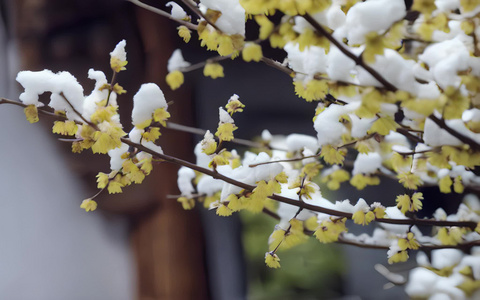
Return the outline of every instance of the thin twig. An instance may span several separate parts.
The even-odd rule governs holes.
[[[222,30],[218,28],[215,24],[202,13],[198,7],[191,2],[187,0],[181,0],[186,6],[200,17],[201,17],[209,24],[220,33],[222,33]]]
[[[339,49],[342,53],[355,62],[355,63],[363,68],[378,81],[388,90],[393,92],[397,91],[397,88],[383,77],[383,76],[371,67],[365,63],[361,57],[354,54],[347,49],[343,44],[339,42],[326,30],[314,19],[308,14],[306,14],[302,17],[311,25],[323,36],[326,38]]]
[[[198,26],[189,22],[182,20],[177,19],[172,17],[172,15],[164,11],[136,0],[126,0],[138,6],[155,13],[162,16],[170,19],[177,22],[182,25],[186,26],[188,28],[196,31]]]
[[[472,149],[477,151],[480,150],[480,144],[479,144],[474,140],[462,134],[451,128],[446,124],[445,120],[439,118],[432,114],[428,117],[441,128],[443,129],[456,138],[465,144],[469,145]]]

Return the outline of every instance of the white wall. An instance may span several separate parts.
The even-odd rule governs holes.
[[[74,178],[66,166],[63,156],[56,147],[57,142],[51,133],[45,127],[38,124],[29,124],[25,119],[21,108],[8,105],[0,105],[0,299],[43,300],[70,299],[117,300],[133,298],[135,286],[134,275],[134,263],[130,249],[126,221],[118,218],[105,218],[100,211],[87,213],[79,207],[82,200],[90,196],[82,188],[82,184]],[[18,93],[11,70],[15,59],[12,43],[7,43],[4,28],[0,28],[0,95],[18,100]]]

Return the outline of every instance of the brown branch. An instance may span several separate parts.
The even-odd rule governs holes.
[[[244,183],[223,175],[213,170],[201,167],[197,165],[181,159],[164,154],[158,153],[147,148],[142,145],[132,142],[128,139],[122,137],[121,141],[130,146],[136,147],[138,150],[143,151],[159,158],[167,162],[190,168],[199,172],[249,191],[255,190],[255,186]],[[436,226],[450,226],[465,227],[473,230],[477,227],[477,222],[465,221],[461,222],[430,220],[432,219],[376,219],[377,222],[384,223],[402,225]],[[271,199],[298,207],[300,209],[305,209],[334,216],[345,217],[351,220],[352,216],[351,213],[330,209],[310,204],[274,194],[268,197]]]
[[[308,14],[306,14],[302,17],[311,25],[312,25],[317,32],[326,38],[333,44],[345,55],[368,72],[388,90],[393,92],[397,91],[397,88],[383,77],[383,76],[374,69],[365,63],[361,57],[355,55],[351,52],[341,43],[334,38],[327,30]]]
[[[319,157],[319,154],[315,154],[317,155],[313,155],[302,157],[289,159],[285,159],[272,161],[265,162],[254,164],[250,164],[249,166],[250,168],[257,167],[257,166],[269,164],[283,162],[288,162],[299,161],[305,159],[311,158],[315,158]]]
[[[204,136],[206,132],[206,130],[188,126],[168,121],[167,123],[167,127],[166,128],[179,131],[186,132],[202,136]],[[237,138],[234,138],[231,142],[237,144],[249,147],[256,148],[262,148],[267,147],[267,146],[261,143],[254,142],[249,140]],[[284,151],[288,151],[285,149],[279,149],[275,148],[274,150]]]
[[[276,69],[290,76],[294,75],[296,72],[286,66],[282,65],[281,63],[274,60],[270,58],[264,57],[262,57],[261,61],[267,65]]]
[[[185,67],[178,69],[180,71],[184,73],[187,72],[193,71],[199,69],[203,67],[208,63],[212,63],[222,61],[231,58],[231,55],[226,55],[228,56],[217,56],[195,64]]]
[[[444,119],[441,119],[432,114],[429,117],[436,125],[448,132],[450,134],[458,139],[465,144],[469,145],[473,150],[479,151],[480,149],[480,144],[479,144],[474,140],[460,133],[449,127],[446,123]]]

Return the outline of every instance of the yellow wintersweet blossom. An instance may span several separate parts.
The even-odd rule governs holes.
[[[296,95],[304,99],[308,102],[324,99],[328,91],[328,85],[326,81],[311,79],[305,86],[302,81],[295,81],[293,82],[295,90]]]
[[[167,74],[166,79],[167,84],[169,85],[172,90],[174,90],[180,87],[184,82],[184,77],[183,73],[178,70],[176,70]]]
[[[182,39],[183,39],[185,43],[188,43],[190,41],[191,37],[191,32],[186,26],[182,25],[178,27],[177,26],[178,34]]]
[[[190,198],[184,197],[180,197],[176,200],[180,203],[181,203],[184,210],[190,210],[194,208],[195,204],[195,200]]]
[[[39,121],[38,112],[37,108],[35,105],[31,104],[32,105],[29,105],[24,108],[24,112],[27,120],[31,123],[35,123]]]
[[[375,55],[383,55],[385,46],[384,37],[383,35],[379,35],[376,31],[368,32],[365,36],[366,41],[365,44],[365,49],[362,54],[362,58],[368,63],[374,63],[375,61]]]
[[[439,229],[436,238],[444,245],[453,245],[453,246],[458,244],[462,241],[463,237],[463,231],[461,228],[457,227],[451,227],[449,228],[443,227]]]
[[[122,188],[126,186],[125,185],[120,174],[117,174],[114,178],[114,179],[110,181],[107,188],[109,193],[111,194],[122,193]]]
[[[216,142],[213,138],[211,139],[205,139],[201,141],[202,152],[208,155],[214,154],[217,148],[217,144]]]
[[[346,152],[346,150],[342,148],[343,149],[337,149],[330,145],[324,145],[321,150],[320,156],[329,164],[333,164],[342,165],[345,158]]]
[[[427,158],[428,157],[427,161],[433,166],[437,167],[440,169],[451,169],[452,167],[449,163],[448,156],[445,152],[441,151],[437,152],[435,151],[431,151],[426,153]]]
[[[381,116],[383,117],[379,118],[373,123],[371,128],[369,129],[368,133],[377,133],[383,135],[388,135],[391,131],[395,131],[395,130],[398,126],[391,116]]]
[[[263,57],[262,49],[261,46],[255,43],[249,42],[250,43],[246,43],[242,51],[242,57],[244,61],[248,62],[252,61],[259,62]]]
[[[353,214],[352,219],[353,220],[355,224],[363,225],[367,225],[372,221],[375,219],[375,215],[373,211],[369,211],[365,212],[363,210],[359,210]]]
[[[347,218],[339,218],[335,219],[332,217],[327,220],[323,220],[320,225],[314,233],[315,237],[322,243],[330,243],[338,241],[340,234],[347,231],[345,224]]]
[[[295,219],[291,219],[289,223],[290,223],[289,228],[285,230],[281,228],[277,228],[271,235],[269,239],[269,250],[273,251],[276,249],[287,249],[291,248],[308,240],[308,236],[305,235],[304,232],[303,222],[299,220]]]
[[[110,106],[104,107],[98,107],[94,113],[90,117],[92,122],[96,124],[99,124],[105,121],[111,121],[112,117],[117,114],[117,108],[118,107],[109,105]]]
[[[378,185],[380,184],[380,180],[378,176],[371,176],[360,174],[355,174],[350,180],[350,184],[357,188],[358,190],[362,190],[368,185]]]
[[[426,0],[415,0],[417,1],[413,1],[413,4],[411,8],[412,10],[419,11],[419,12],[428,16],[429,15],[437,8],[434,2],[436,1]]]
[[[423,195],[421,192],[417,192],[412,195],[412,197],[406,194],[397,196],[396,200],[397,206],[401,211],[404,214],[408,211],[412,212],[421,210],[423,205],[421,201],[422,199],[423,201]]]
[[[128,61],[124,61],[115,56],[112,56],[110,61],[110,65],[113,71],[117,73],[121,71],[126,70],[126,68],[125,66],[127,65]]]
[[[226,108],[228,113],[230,113],[230,115],[234,115],[232,114],[238,112],[243,112],[243,107],[244,109],[245,105],[237,99],[232,99],[234,100],[229,100],[226,106],[224,107]]]
[[[474,10],[479,4],[480,3],[476,0],[460,0],[460,3],[462,8],[464,12],[469,12]]]
[[[83,200],[80,206],[80,208],[85,209],[86,212],[93,211],[95,211],[97,207],[97,203],[93,200],[89,198],[90,199],[87,199]]]
[[[233,132],[235,130],[239,128],[232,123],[224,123],[219,125],[215,134],[221,141],[230,141],[234,139]]]
[[[350,178],[350,173],[345,170],[341,169],[338,169],[327,176],[323,177],[321,181],[324,183],[327,183],[327,187],[331,190],[337,190],[340,188],[340,184],[343,182],[348,181]]]
[[[445,193],[451,193],[451,186],[453,183],[452,178],[451,180],[450,176],[445,176],[441,178],[438,183],[439,183],[439,186],[440,192]]]
[[[455,176],[453,187],[454,185],[454,191],[459,194],[462,194],[464,191],[464,186],[462,182],[462,178],[461,176],[457,176],[456,178]]]
[[[377,219],[385,218],[386,213],[385,212],[386,208],[384,206],[377,202],[376,202],[372,204],[373,212],[376,220]]]
[[[97,176],[97,187],[100,189],[102,189],[106,187],[109,181],[109,175],[105,173],[101,172],[99,172]]]
[[[208,77],[208,76],[214,79],[221,77],[224,77],[224,70],[222,66],[218,63],[206,63],[205,68],[204,66],[203,72],[204,76]]]
[[[401,250],[405,250],[410,249],[414,250],[418,249],[420,245],[419,244],[415,238],[413,232],[408,232],[406,238],[402,238],[398,240],[398,246],[399,246]]]
[[[141,165],[140,169],[146,174],[144,175],[149,175],[152,170],[153,170],[152,161],[152,157],[147,157],[139,162]]]
[[[63,135],[75,135],[78,129],[78,128],[77,124],[73,121],[64,121],[66,122],[60,121],[55,121],[52,129],[53,133],[55,133]]]
[[[156,127],[151,127],[143,133],[142,136],[143,139],[148,142],[149,141],[155,142],[160,136],[161,134],[160,132],[160,128]]]
[[[96,131],[93,136],[94,143],[91,148],[93,153],[106,153],[110,150],[121,146],[121,142],[120,138],[126,134],[120,127],[111,126],[106,129],[106,132],[100,131]]]
[[[409,257],[408,254],[407,250],[399,250],[388,258],[388,263],[390,264],[407,261]]]
[[[239,198],[238,196],[234,194],[230,194],[225,200],[225,202],[228,202],[228,208],[235,212],[239,211],[245,208],[246,198],[242,197]]]
[[[258,213],[262,211],[264,207],[265,203],[266,200],[268,196],[272,195],[272,192],[271,192],[267,182],[265,181],[260,181],[252,192],[247,198],[247,200],[245,204],[245,208],[249,211],[254,213]]]
[[[432,38],[433,32],[436,30],[441,30],[447,32],[449,32],[448,19],[447,15],[445,13],[441,13],[435,16],[436,17],[426,19],[426,21],[422,22],[418,28],[417,27],[417,32],[423,40],[430,41]]]
[[[269,20],[268,17],[262,14],[263,15],[256,15],[254,18],[258,25],[260,26],[259,31],[259,38],[263,40],[267,39],[270,35],[272,32],[274,28],[274,23]]]
[[[122,166],[122,170],[123,174],[130,180],[128,181],[138,184],[142,183],[145,177],[145,175],[141,169],[131,160],[133,159],[128,159],[123,162]]]
[[[405,172],[397,175],[398,180],[399,178],[399,183],[401,183],[404,187],[412,190],[416,190],[423,183],[419,176],[410,172]]]
[[[268,267],[273,268],[280,268],[280,258],[275,253],[271,252],[267,252],[266,254],[265,252],[265,262]]]
[[[166,119],[167,121],[169,117],[170,119],[170,113],[165,109],[167,108],[158,108],[154,111],[153,115],[153,119],[154,121],[159,123],[163,126],[166,127]]]
[[[216,214],[220,216],[228,216],[232,215],[233,211],[225,205],[224,204],[220,204],[217,208],[216,210]]]

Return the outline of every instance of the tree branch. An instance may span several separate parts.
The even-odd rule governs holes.
[[[156,152],[139,144],[131,142],[128,138],[121,138],[122,142],[130,146],[136,147],[138,150],[143,151],[159,158],[165,161],[192,169],[204,174],[249,191],[255,190],[255,186],[244,183],[223,175],[213,170],[208,169],[178,158]],[[380,223],[384,223],[400,225],[438,226],[450,226],[465,227],[473,230],[477,227],[477,222],[465,221],[460,221],[456,222],[450,221],[441,221],[429,219],[391,219],[383,218],[374,220]],[[299,208],[335,216],[351,219],[352,215],[351,213],[330,209],[295,200],[274,194],[274,195],[268,197],[277,201],[295,206]]]
[[[339,42],[326,30],[314,19],[308,14],[303,15],[305,20],[313,26],[316,31],[320,34],[325,37],[333,44],[345,55],[352,60],[358,65],[362,67],[369,73],[378,81],[388,90],[394,92],[398,90],[394,85],[389,82],[379,73],[371,67],[365,63],[361,57],[355,55],[348,50],[343,44]]]
[[[479,151],[480,149],[480,144],[479,144],[474,140],[466,136],[465,136],[451,128],[446,124],[445,120],[438,118],[433,114],[428,117],[436,124],[436,125],[448,132],[450,134],[458,139],[465,144],[469,145],[473,150]]]
[[[185,26],[190,29],[194,30],[198,30],[197,29],[198,26],[189,22],[182,20],[177,19],[172,17],[172,15],[164,11],[136,0],[126,0],[138,6],[157,14],[172,20],[180,24]]]

